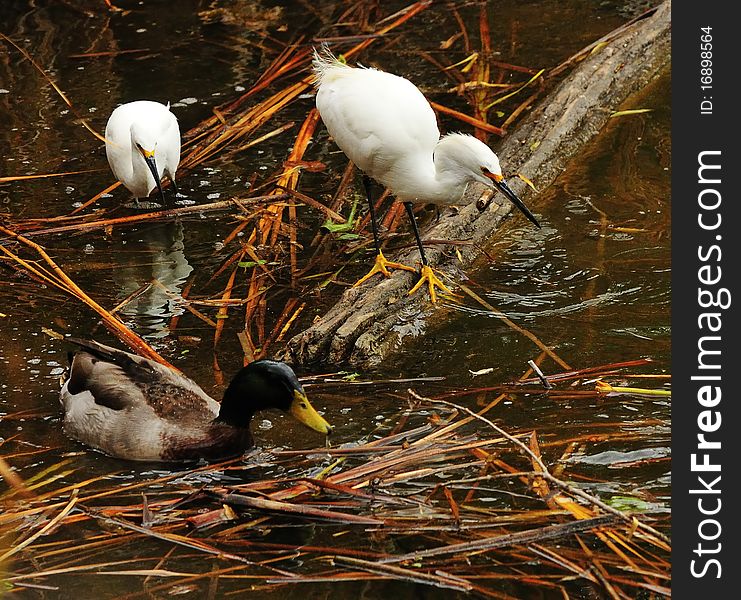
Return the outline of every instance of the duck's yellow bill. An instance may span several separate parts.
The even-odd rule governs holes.
[[[314,430],[327,435],[331,434],[332,428],[329,424],[313,407],[307,399],[306,395],[297,390],[294,390],[294,398],[290,406],[289,411],[299,422]]]

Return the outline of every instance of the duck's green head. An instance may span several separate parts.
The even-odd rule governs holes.
[[[269,360],[260,360],[249,364],[238,372],[224,394],[219,415],[219,420],[236,426],[247,427],[254,413],[263,409],[275,408],[288,412],[301,423],[314,430],[327,435],[331,433],[332,428],[322,416],[311,405],[293,370],[285,363]]]

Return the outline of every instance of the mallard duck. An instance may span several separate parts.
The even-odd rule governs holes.
[[[69,368],[59,396],[64,412],[64,430],[71,437],[114,457],[144,461],[174,461],[196,459],[216,459],[239,455],[254,444],[249,425],[255,412],[270,408],[277,408],[290,413],[304,425],[328,436],[332,428],[311,406],[293,370],[285,363],[269,360],[256,361],[241,369],[228,386],[220,403],[211,398],[195,383],[180,373],[151,360],[92,341],[65,338],[81,348],[69,356]]]

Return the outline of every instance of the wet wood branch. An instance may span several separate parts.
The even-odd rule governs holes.
[[[527,118],[506,137],[497,151],[509,173],[519,172],[531,177],[540,191],[551,184],[564,168],[600,131],[616,108],[629,97],[666,71],[670,59],[671,3],[667,0],[650,16],[620,29],[599,41],[568,77],[534,108]],[[290,340],[281,358],[293,363],[304,364],[316,362],[348,363],[365,368],[375,366],[402,348],[404,339],[399,333],[400,326],[411,321],[437,326],[451,315],[441,305],[431,305],[427,294],[406,295],[418,276],[398,270],[391,278],[377,283],[348,289],[326,314],[307,329]],[[476,202],[481,196],[482,189],[471,186],[466,193],[469,203],[455,216],[442,219],[422,235],[426,239],[470,240],[471,245],[460,247],[463,264],[445,255],[442,246],[428,247],[427,258],[434,267],[455,280],[454,272],[471,268],[512,208],[511,203],[493,204],[482,212],[477,209]],[[547,217],[549,207],[539,204],[537,196],[521,181],[513,179],[509,184],[536,212]],[[393,258],[407,264],[419,263],[418,251],[411,250]]]

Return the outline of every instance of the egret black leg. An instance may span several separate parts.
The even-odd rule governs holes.
[[[404,205],[413,229],[416,240],[420,254],[423,266],[428,265],[420,235],[413,210],[413,204],[410,202],[405,202]]]
[[[428,263],[426,257],[413,210],[413,204],[405,201],[404,205],[411,223],[418,247],[422,263],[420,278],[414,287],[410,290],[409,294],[413,294],[425,283],[427,283],[431,300],[434,304],[437,300],[436,287],[450,294],[454,293],[437,277]]]
[[[175,178],[170,177],[170,179],[175,195],[179,194],[179,189],[174,179]]]
[[[374,202],[372,196],[372,181],[367,175],[363,175],[363,182],[370,210],[370,217],[376,250],[376,259],[373,268],[363,277],[355,283],[356,287],[371,278],[375,273],[380,273],[387,277],[390,277],[389,268],[406,270],[414,272],[414,268],[399,263],[388,261],[384,256],[380,246],[380,241],[375,211]]]
[[[374,200],[372,196],[372,181],[370,177],[364,174],[362,178],[367,200],[369,206],[371,223],[375,246],[377,254],[381,253],[381,249],[377,223],[374,204]]]

